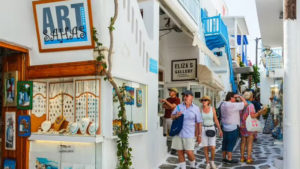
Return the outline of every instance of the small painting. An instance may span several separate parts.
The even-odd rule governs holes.
[[[142,107],[142,89],[138,88],[137,90],[136,88],[136,103],[137,107]]]
[[[33,91],[33,82],[31,81],[19,81],[18,84],[18,90],[17,101],[17,108],[20,109],[25,110],[32,109],[32,101],[33,95],[32,97]]]
[[[16,169],[16,160],[12,159],[5,159],[4,162],[4,167],[2,168],[7,169]]]
[[[59,163],[55,161],[50,160],[46,158],[42,158],[38,157],[37,159],[36,157],[36,161],[35,165],[36,169],[58,169],[59,167],[58,168]]]
[[[18,135],[22,137],[29,137],[31,134],[31,127],[30,116],[26,115],[20,115],[18,118]]]
[[[126,105],[134,105],[134,89],[133,87],[125,86],[125,98],[124,96],[125,101],[124,101]]]
[[[3,78],[4,84],[4,106],[10,107],[18,105],[17,104],[16,90],[17,85],[18,75],[18,71],[12,71],[8,72],[5,72],[4,75],[4,80]]]
[[[16,112],[6,112],[5,115],[5,149],[8,150],[15,150],[16,140]]]

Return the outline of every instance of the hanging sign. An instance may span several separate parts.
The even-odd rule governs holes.
[[[92,48],[94,44],[92,38],[92,20],[91,11],[90,0],[44,0],[42,1],[33,1],[33,9],[36,27],[39,48],[40,52],[60,51],[65,50],[85,49]]]
[[[197,77],[197,59],[188,59],[184,60],[173,60],[172,63],[172,72],[171,77],[172,81],[178,81],[195,80]]]

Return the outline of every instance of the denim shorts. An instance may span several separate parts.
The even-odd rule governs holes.
[[[232,152],[238,138],[239,134],[239,133],[238,129],[235,130],[227,132],[229,131],[223,131],[223,136],[222,147],[222,151],[228,152]]]

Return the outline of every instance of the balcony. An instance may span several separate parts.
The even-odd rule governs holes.
[[[201,14],[200,1],[198,0],[178,0],[178,1],[186,11],[192,18],[197,25],[199,25],[200,19],[201,16],[199,15]]]
[[[211,49],[223,47],[229,43],[227,27],[224,23],[220,15],[212,17],[206,17],[202,19],[204,32],[206,43],[209,49]]]

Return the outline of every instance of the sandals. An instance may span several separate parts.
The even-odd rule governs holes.
[[[246,163],[248,164],[252,164],[254,162],[253,159],[247,159]]]
[[[243,156],[240,160],[241,164],[242,163],[246,161],[244,157]]]

